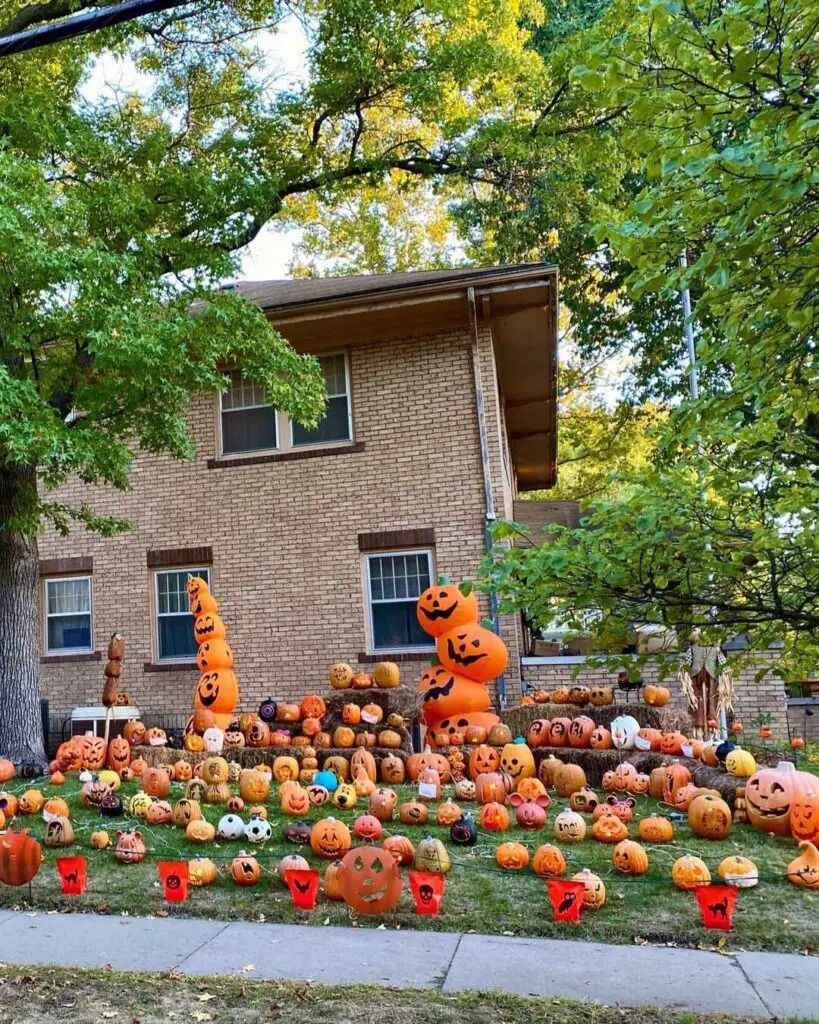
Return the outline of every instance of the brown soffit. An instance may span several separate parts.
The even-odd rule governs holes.
[[[160,568],[164,567],[210,565],[213,561],[212,546],[195,546],[148,550],[146,554],[147,558],[147,567],[152,568]]]
[[[93,574],[93,556],[78,556],[73,557],[56,558],[40,560],[39,567],[40,576],[49,576],[75,574]]]
[[[433,528],[415,528],[413,529],[405,529],[359,533],[358,538],[359,552],[373,552],[404,548],[423,547],[435,547],[435,533]]]

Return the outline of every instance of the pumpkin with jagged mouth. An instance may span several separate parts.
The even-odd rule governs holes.
[[[400,898],[402,881],[398,866],[389,851],[377,846],[355,847],[344,855],[339,868],[339,887],[345,902],[361,914],[383,914],[394,908]]]

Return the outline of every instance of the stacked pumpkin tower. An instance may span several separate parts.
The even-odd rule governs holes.
[[[489,731],[500,722],[498,716],[490,712],[491,701],[487,684],[502,674],[508,663],[508,650],[500,637],[486,626],[478,624],[478,606],[474,592],[466,593],[445,577],[440,577],[437,584],[423,592],[417,601],[416,612],[421,628],[436,640],[437,664],[426,670],[419,681],[423,702],[423,721],[427,728],[430,742],[435,745],[455,745],[484,742]]]
[[[194,618],[194,635],[198,646],[197,663],[201,674],[193,697],[193,713],[185,732],[203,736],[210,728],[217,728],[224,733],[233,721],[239,698],[238,682],[233,669],[234,660],[232,650],[227,642],[225,626],[218,613],[218,605],[205,580],[200,577],[190,577],[187,586],[190,610]]]

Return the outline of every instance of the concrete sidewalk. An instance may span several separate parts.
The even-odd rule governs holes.
[[[332,984],[367,983],[394,987],[435,988],[447,993],[498,990],[523,996],[562,997],[629,1007],[647,1005],[699,1012],[813,1019],[819,1014],[819,958],[769,953],[742,953],[732,956],[693,950],[449,933],[223,922],[180,918],[158,919],[81,914],[7,912],[0,912],[0,963],[98,967],[108,965],[120,971],[178,971],[189,975],[240,974],[249,979],[282,979]]]

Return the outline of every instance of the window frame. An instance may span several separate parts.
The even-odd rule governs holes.
[[[212,566],[200,564],[196,566],[164,566],[156,567],[151,570],[153,577],[151,619],[151,629],[153,652],[153,663],[164,665],[196,665],[196,654],[173,657],[161,656],[160,651],[160,638],[159,621],[160,617],[174,617],[184,613],[159,613],[159,594],[158,581],[161,574],[185,572],[191,575],[195,575],[207,572],[209,586],[212,585],[213,575]]]
[[[427,555],[430,582],[435,581],[435,549],[431,547],[414,547],[412,548],[398,548],[373,551],[362,553],[362,579],[366,608],[365,620],[367,653],[372,655],[403,654],[418,654],[421,660],[436,649],[434,638],[430,637],[429,642],[421,646],[401,646],[377,647],[375,643],[375,631],[373,617],[373,603],[371,583],[370,560],[375,558],[392,557],[402,555]],[[391,599],[375,601],[380,604],[405,603],[418,599],[408,598],[406,599]]]
[[[66,655],[85,654],[94,653],[94,600],[93,575],[85,572],[80,574],[68,574],[47,576],[42,578],[43,590],[43,617],[42,621],[43,635],[43,651],[45,657],[56,657]],[[87,580],[89,587],[89,613],[49,613],[48,593],[49,583]],[[89,615],[89,645],[85,647],[58,648],[52,649],[49,645],[48,625],[50,618],[59,617],[65,617],[78,614]]]
[[[347,447],[355,443],[353,420],[353,404],[351,370],[349,352],[344,349],[309,353],[317,358],[327,358],[341,355],[344,360],[344,373],[346,390],[348,435],[346,439],[298,444],[293,443],[293,422],[285,411],[275,410],[277,446],[236,452],[224,452],[223,417],[225,411],[223,403],[224,392],[217,392],[217,411],[216,422],[217,444],[217,457],[221,460],[243,459],[261,456]]]

